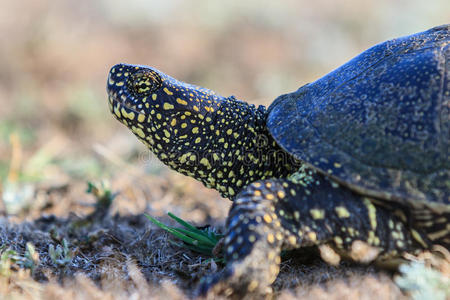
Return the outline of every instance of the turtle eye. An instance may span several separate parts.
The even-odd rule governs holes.
[[[162,81],[160,77],[157,73],[150,70],[142,70],[132,74],[129,78],[128,85],[130,89],[135,96],[146,96],[160,88],[162,85]]]

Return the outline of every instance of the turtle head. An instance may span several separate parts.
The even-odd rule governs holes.
[[[107,85],[110,109],[114,116],[131,130],[162,162],[180,173],[190,176],[219,191],[224,197],[234,197],[238,191],[250,182],[283,173],[289,167],[262,158],[278,151],[278,146],[268,133],[266,126],[267,111],[264,106],[257,107],[236,99],[232,96],[225,98],[208,89],[181,82],[153,68],[142,66],[119,64],[112,68],[109,74]],[[259,143],[260,137],[266,137],[265,143]]]
[[[107,88],[111,112],[119,121],[125,125],[165,163],[170,160],[173,165],[177,157],[189,151],[199,151],[205,148],[210,128],[207,123],[212,123],[223,98],[210,90],[185,83],[177,80],[153,68],[142,66],[119,64],[111,68],[108,79]]]

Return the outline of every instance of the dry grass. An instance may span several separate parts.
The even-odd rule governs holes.
[[[12,265],[12,272],[2,278],[0,294],[22,299],[46,299],[50,296],[67,299],[111,299],[146,298],[150,295],[155,298],[185,298],[193,296],[195,286],[201,277],[214,271],[216,267],[204,262],[206,258],[184,249],[176,248],[170,245],[167,234],[158,229],[152,228],[142,215],[116,216],[107,215],[102,219],[86,223],[86,219],[73,216],[66,219],[56,219],[51,217],[40,218],[31,223],[11,224],[3,220],[0,234],[3,244],[7,242],[20,256],[25,256],[25,244],[32,241],[39,256],[32,272],[19,267],[18,262]],[[274,285],[281,299],[308,298],[312,297],[337,299],[341,297],[348,299],[368,298],[375,293],[388,299],[401,297],[401,293],[387,274],[365,267],[344,264],[336,268],[321,262],[314,251],[309,250],[290,254],[283,262],[280,275]],[[49,253],[50,245],[62,247],[64,238],[67,242],[68,247],[73,253],[73,257],[61,255],[62,262],[56,262]]]

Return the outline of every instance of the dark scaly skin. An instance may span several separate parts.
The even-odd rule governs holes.
[[[154,69],[127,65],[117,65],[111,69],[108,81],[108,88],[110,108],[114,116],[131,130],[160,160],[173,169],[183,174],[196,178],[208,187],[218,190],[223,197],[234,198],[239,190],[256,180],[274,177],[282,177],[294,172],[297,167],[293,165],[294,159],[280,148],[269,134],[265,124],[267,114],[264,106],[255,107],[232,97],[226,98],[219,95],[210,90],[180,82]],[[155,91],[145,90],[148,86],[139,87],[139,83],[146,80],[153,80]],[[136,88],[141,88],[143,92],[138,92]]]
[[[380,249],[380,255],[393,258],[403,252],[421,248],[406,225],[399,217],[395,216],[385,207],[377,207],[368,199],[362,197],[347,189],[340,187],[323,176],[310,169],[305,169],[301,176],[293,176],[287,179],[274,179],[255,182],[246,188],[233,203],[227,221],[227,233],[224,243],[224,253],[228,264],[222,273],[211,277],[201,283],[200,292],[204,294],[212,287],[215,292],[241,297],[250,292],[261,294],[267,294],[271,292],[269,285],[275,280],[279,270],[281,250],[288,250],[302,247],[325,244],[337,249],[351,253],[356,241],[364,241],[375,249]]]
[[[424,230],[431,241],[450,249],[450,140],[450,23],[421,32],[383,42],[368,49],[333,71],[294,92],[279,96],[270,106],[267,126],[278,144],[285,150],[327,176],[358,193],[384,200],[385,204],[394,203],[406,206],[413,225]]]
[[[407,213],[398,208],[392,210],[375,205],[373,201],[336,184],[319,173],[300,165],[278,146],[267,132],[266,123],[267,113],[264,107],[255,107],[232,97],[224,98],[209,90],[178,81],[152,68],[120,64],[111,69],[107,86],[111,111],[119,121],[125,125],[165,163],[174,170],[199,180],[234,201],[227,220],[227,230],[224,242],[224,251],[228,264],[223,273],[211,277],[200,284],[200,293],[205,294],[211,289],[230,295],[241,296],[246,293],[267,294],[279,271],[280,250],[313,245],[327,244],[337,249],[351,251],[355,241],[362,241],[376,249],[382,255],[394,255],[429,246],[427,238],[419,229],[410,228]]]

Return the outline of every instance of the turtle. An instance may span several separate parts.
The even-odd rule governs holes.
[[[323,255],[327,249],[362,263],[399,256],[439,245],[450,248],[450,26],[442,25],[422,32],[385,41],[370,48],[323,77],[292,92],[279,96],[268,108],[247,103],[233,96],[225,97],[209,89],[179,81],[154,68],[141,65],[117,64],[111,68],[107,81],[107,91],[111,113],[127,127],[165,164],[176,171],[201,181],[206,187],[215,189],[232,203],[226,222],[226,231],[221,245],[227,263],[222,272],[211,275],[199,283],[199,294],[206,294],[212,290],[228,295],[244,296],[248,294],[267,295],[279,272],[281,251],[306,247],[318,247]]]

